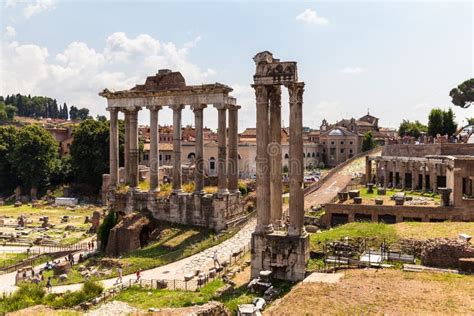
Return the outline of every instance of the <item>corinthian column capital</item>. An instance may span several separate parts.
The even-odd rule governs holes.
[[[303,101],[304,85],[305,85],[304,82],[296,82],[298,83],[293,83],[288,85],[288,89],[290,101],[290,103],[300,103]]]

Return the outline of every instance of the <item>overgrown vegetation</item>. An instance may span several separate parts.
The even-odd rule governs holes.
[[[101,249],[101,250],[105,250],[107,244],[110,231],[116,224],[117,222],[117,216],[115,212],[111,211],[105,217],[101,225],[99,226],[98,231],[98,240],[100,241]]]
[[[67,292],[64,294],[47,294],[44,287],[45,284],[36,285],[31,283],[22,283],[19,287],[19,289],[9,296],[0,299],[0,313],[6,313],[37,305],[48,305],[57,308],[70,308],[89,300],[99,295],[103,291],[103,287],[96,283],[90,281],[86,281],[80,291],[71,292]]]
[[[225,284],[221,279],[217,279],[210,282],[196,292],[174,291],[164,289],[160,290],[153,289],[153,290],[134,287],[124,290],[113,299],[125,302],[139,309],[160,308],[173,308],[186,307],[194,305],[202,305],[212,300],[222,302],[227,308],[236,313],[239,304],[250,304],[253,299],[259,295],[248,291],[246,284],[237,287],[230,293],[217,297],[215,292]],[[278,281],[274,283],[275,287],[281,290],[281,295],[286,294],[291,288],[293,284],[289,282]]]

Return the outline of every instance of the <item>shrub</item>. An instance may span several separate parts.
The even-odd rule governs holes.
[[[191,183],[187,183],[182,185],[182,188],[183,192],[187,193],[191,193],[194,192],[195,188],[195,185],[192,181]]]
[[[104,219],[103,223],[100,226],[98,230],[98,240],[100,240],[100,245],[102,250],[105,250],[107,244],[110,231],[116,224],[117,222],[117,216],[115,212],[111,211],[110,211]]]
[[[29,307],[30,306],[41,304],[41,303],[45,296],[45,291],[42,286],[31,283],[22,283],[19,287],[19,289],[10,296],[0,299],[0,314],[10,312]]]
[[[97,296],[101,294],[104,288],[99,284],[92,281],[86,281],[83,286],[81,290],[72,292],[68,291],[62,295],[51,294],[47,296],[45,300],[47,304],[53,307],[58,308],[70,308],[76,306]]]
[[[240,180],[239,180],[238,184],[238,188],[242,196],[246,195],[248,193],[248,189],[246,183]]]

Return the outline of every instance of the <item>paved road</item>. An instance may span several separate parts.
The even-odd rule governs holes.
[[[256,223],[256,219],[252,218],[236,235],[220,244],[205,250],[199,253],[172,263],[142,272],[142,279],[184,280],[184,276],[197,270],[205,271],[214,266],[213,257],[214,252],[217,250],[219,261],[228,260],[232,254],[250,243],[251,235],[254,230]],[[328,178],[321,188],[305,197],[305,208],[318,204],[322,204],[330,202],[339,191],[349,184],[351,179],[355,173],[364,172],[364,168],[365,158],[360,158],[342,169],[340,172]],[[11,291],[15,289],[14,285],[14,273],[12,278],[5,275],[0,276],[0,291]],[[82,284],[69,285],[53,287],[53,292],[58,293],[62,293],[68,290],[74,291],[80,289]],[[105,288],[112,287],[116,282],[116,277],[102,281]],[[135,279],[135,274],[123,276],[123,282],[125,283]]]

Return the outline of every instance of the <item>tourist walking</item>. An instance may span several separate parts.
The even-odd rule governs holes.
[[[213,256],[214,266],[216,269],[216,265],[217,263],[217,267],[220,268],[220,264],[218,260],[217,250],[215,250]]]
[[[49,276],[47,282],[46,287],[48,292],[51,292],[52,290],[51,276],[50,278]]]
[[[136,283],[138,283],[141,277],[141,271],[139,270],[137,270],[136,275]]]
[[[122,278],[123,270],[121,264],[117,267],[118,279],[117,277],[116,283],[122,283]]]

